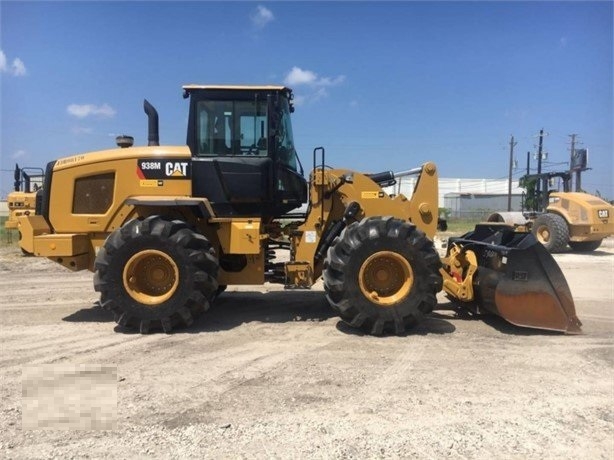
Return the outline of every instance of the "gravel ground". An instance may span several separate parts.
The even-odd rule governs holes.
[[[594,254],[565,253],[555,256],[570,284],[584,333],[575,337],[514,327],[497,318],[476,319],[457,314],[441,295],[439,309],[408,337],[373,337],[356,334],[340,323],[326,303],[320,284],[310,291],[284,291],[275,286],[230,288],[191,329],[171,334],[142,335],[117,331],[110,315],[92,305],[97,298],[89,272],[72,273],[44,259],[22,257],[17,248],[0,248],[1,369],[0,458],[425,458],[614,458],[614,242],[610,239]],[[41,401],[67,409],[59,415],[35,409]],[[93,423],[76,426],[69,423],[75,416]],[[72,403],[85,393],[80,406]]]

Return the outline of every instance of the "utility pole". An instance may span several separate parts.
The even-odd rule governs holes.
[[[570,134],[569,136],[571,139],[571,146],[570,150],[571,154],[570,159],[570,173],[572,173],[571,166],[574,165],[575,157],[575,152],[576,138],[577,134]],[[581,170],[576,168],[575,173],[575,191],[581,191]],[[573,190],[573,179],[574,178],[570,177],[570,191]]]
[[[539,133],[538,157],[537,174],[541,174],[542,167],[542,163],[543,143],[543,139],[544,131],[542,128]]]
[[[543,140],[544,131],[542,127],[539,133],[539,138],[538,155],[537,162],[538,160],[537,170],[537,174],[540,175],[542,171],[542,162]],[[542,205],[541,178],[538,178],[536,186],[536,198],[538,203],[541,208]]]
[[[515,136],[511,135],[510,144],[509,164],[508,187],[508,196],[507,211],[509,212],[511,211],[512,191],[512,180],[513,158],[513,154],[514,146],[518,143],[514,142],[514,137]]]

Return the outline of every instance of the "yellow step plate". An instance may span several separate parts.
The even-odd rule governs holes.
[[[34,237],[34,253],[38,256],[52,257],[65,256],[74,256],[89,253],[91,247],[89,238],[87,234],[45,234]]]

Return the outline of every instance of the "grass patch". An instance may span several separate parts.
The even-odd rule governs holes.
[[[0,247],[13,246],[17,246],[19,239],[18,231],[14,229],[7,230],[4,226],[7,217],[0,217]]]
[[[447,232],[463,234],[470,231],[474,229],[474,227],[482,220],[468,219],[449,219],[447,222],[448,227]]]

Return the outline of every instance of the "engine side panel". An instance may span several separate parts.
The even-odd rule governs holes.
[[[56,233],[87,233],[112,231],[111,225],[120,209],[125,208],[124,203],[129,197],[144,195],[189,197],[191,193],[190,153],[187,147],[139,147],[141,148],[119,149],[69,157],[57,161],[53,171],[53,178],[51,185],[49,205],[48,218],[50,224]]]

